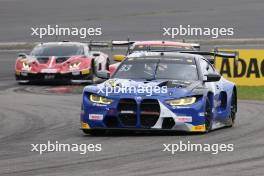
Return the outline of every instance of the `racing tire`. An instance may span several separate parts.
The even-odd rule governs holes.
[[[91,84],[95,84],[96,82],[96,77],[97,79],[96,74],[96,67],[94,61],[92,63],[92,73]]]
[[[229,119],[230,117],[230,123],[229,127],[233,127],[233,126],[235,122],[237,110],[236,97],[236,96],[233,92],[232,96],[230,110],[230,114]]]
[[[109,71],[110,64],[110,60],[108,58],[107,60],[105,68],[106,67],[105,69],[108,71]]]
[[[206,98],[205,109],[205,115],[204,113],[205,117],[205,133],[209,133],[207,132],[211,131],[212,127],[212,117],[213,115],[212,110],[212,106],[209,100],[209,98]]]

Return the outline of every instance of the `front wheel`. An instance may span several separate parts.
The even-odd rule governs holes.
[[[237,100],[236,99],[236,95],[233,93],[231,101],[230,114],[229,119],[230,117],[230,127],[232,127],[234,125],[236,117],[237,110],[237,106],[236,102]]]
[[[212,127],[212,114],[213,116],[212,111],[212,106],[209,100],[209,98],[206,99],[205,110],[205,131],[206,133],[210,131]]]
[[[107,59],[105,67],[106,70],[109,71],[110,64],[110,60],[108,59]]]
[[[91,84],[95,84],[96,83],[97,75],[96,77],[97,72],[97,68],[94,60],[92,63],[92,73]]]

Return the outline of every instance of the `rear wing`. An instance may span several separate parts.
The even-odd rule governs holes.
[[[92,47],[109,47],[113,50],[114,47],[127,47],[129,51],[131,45],[132,45],[136,42],[140,42],[138,41],[130,41],[129,39],[127,40],[120,40],[104,41],[92,41],[92,40],[88,42],[84,42],[87,43],[90,49],[92,49]],[[187,43],[189,44],[194,48],[198,50],[200,50],[200,46],[201,47],[199,43]],[[184,39],[183,42],[184,43],[186,43]]]
[[[136,42],[140,42],[138,41],[132,41],[126,40],[128,41],[112,41],[112,46],[118,46],[116,47],[121,46],[130,46],[134,44]],[[198,50],[200,50],[201,47],[199,43],[187,43],[189,44],[194,48]],[[184,40],[182,43],[186,43]],[[177,42],[179,42],[178,40]]]
[[[90,50],[92,50],[93,47],[97,47],[97,48],[101,47],[105,48],[110,47],[110,42],[104,41],[92,41],[92,40],[88,42],[84,42],[88,44]]]
[[[171,50],[166,50],[166,52],[165,52],[161,50],[153,50],[150,52],[162,52],[160,53],[173,52],[184,53],[200,55],[205,56],[212,56],[211,58],[207,58],[210,63],[214,65],[215,63],[216,57],[220,57],[224,59],[228,59],[233,58],[235,63],[235,65],[237,65],[239,54],[238,52],[232,51],[219,51],[216,47],[212,52],[208,51],[187,51]]]
[[[238,57],[239,57],[239,53],[234,51],[219,51],[218,48],[215,48],[212,52],[204,51],[182,51],[179,53],[183,53],[196,54],[206,56],[212,56],[212,58],[208,58],[208,60],[211,64],[215,64],[216,57],[220,57],[224,59],[228,59],[233,58],[235,63],[235,65],[237,65]]]

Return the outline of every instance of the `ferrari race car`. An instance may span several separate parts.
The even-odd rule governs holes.
[[[128,46],[127,52],[126,55],[128,56],[132,56],[135,54],[142,52],[158,51],[162,51],[164,52],[172,50],[177,51],[193,51],[198,50],[200,49],[200,45],[197,43],[190,43],[171,41],[113,41],[112,44],[114,46]],[[119,62],[123,60],[126,56],[122,55],[114,55],[113,58],[117,63],[111,65],[110,66],[110,71],[112,75],[117,68],[120,63],[117,62]]]
[[[42,43],[35,46],[29,55],[23,54],[19,54],[19,55],[16,61],[16,67],[15,65],[16,72],[15,76],[17,81],[20,83],[36,82],[65,81],[75,83],[93,82],[96,77],[97,71],[105,70],[109,70],[109,65],[110,61],[107,55],[101,52],[91,51],[89,45],[84,43],[72,42],[51,42],[47,43]]]
[[[83,93],[83,99],[81,117],[81,129],[86,133],[95,134],[109,130],[169,130],[191,132],[209,132],[210,130],[233,125],[236,117],[237,107],[237,92],[236,85],[222,77],[204,55],[225,57],[225,59],[236,58],[236,54],[219,52],[197,52],[186,51],[185,53],[175,52],[145,52],[132,57],[127,57],[121,64],[111,78],[103,83],[97,85],[85,86]],[[108,77],[107,73],[101,72],[100,76],[106,78]]]

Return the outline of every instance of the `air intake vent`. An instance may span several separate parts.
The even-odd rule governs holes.
[[[62,63],[68,60],[69,57],[60,57],[56,58],[56,63]]]
[[[131,127],[135,127],[137,123],[137,113],[136,115],[137,109],[137,104],[135,100],[131,99],[121,99],[118,105],[118,113],[119,113],[118,117],[120,121],[124,126]]]
[[[37,59],[40,64],[44,64],[48,63],[49,59],[48,57],[41,57],[37,58]]]
[[[146,99],[142,101],[140,107],[140,116],[141,126],[146,128],[150,128],[154,126],[156,123],[160,115],[160,108],[158,100]]]

